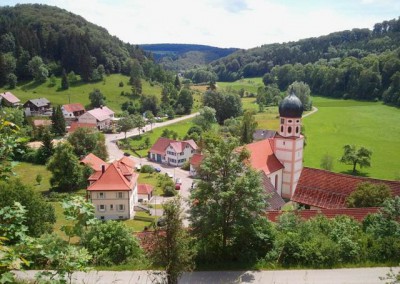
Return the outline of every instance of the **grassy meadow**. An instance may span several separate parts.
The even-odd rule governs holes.
[[[247,92],[256,94],[259,87],[264,85],[262,81],[262,77],[256,77],[254,78],[246,78],[238,80],[234,82],[217,82],[217,87],[220,88],[230,88],[234,90],[238,91],[243,88]]]
[[[317,112],[303,119],[303,125],[305,125],[307,141],[304,154],[304,165],[306,166],[319,168],[322,157],[327,154],[333,157],[335,161],[333,171],[337,172],[350,173],[352,167],[338,162],[343,153],[343,146],[346,144],[353,144],[367,147],[373,151],[370,168],[365,168],[361,169],[361,174],[370,177],[393,180],[400,177],[400,153],[399,149],[400,137],[400,109],[384,105],[380,102],[362,102],[350,100],[341,100],[318,97],[313,97],[313,105],[318,108]]]

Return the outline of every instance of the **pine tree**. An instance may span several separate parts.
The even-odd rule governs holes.
[[[65,69],[63,69],[62,74],[61,89],[65,90],[69,89],[69,83],[67,75]]]
[[[174,83],[175,88],[179,91],[181,88],[181,83],[179,79],[179,77],[180,76],[176,75]]]
[[[52,121],[52,132],[56,135],[63,136],[66,132],[66,125],[65,121],[61,108],[61,106],[57,106],[57,108],[53,108],[53,111],[51,119]]]

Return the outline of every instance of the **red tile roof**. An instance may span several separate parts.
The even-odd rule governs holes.
[[[312,218],[320,214],[324,215],[328,218],[333,218],[340,215],[344,215],[349,216],[360,222],[364,220],[365,217],[369,214],[377,213],[380,209],[376,207],[370,207],[368,208],[350,208],[330,209],[308,210],[297,210],[293,212],[301,218],[307,220]],[[267,211],[267,218],[273,222],[277,222],[279,216],[286,212],[283,211]]]
[[[154,187],[148,184],[138,184],[138,194],[149,194],[153,191]]]
[[[120,166],[117,162],[113,162],[105,171],[98,180],[89,185],[87,189],[89,191],[128,191],[132,190],[137,180],[138,176],[136,173],[132,172],[132,179],[130,180],[125,177],[121,170]]]
[[[264,140],[258,141],[244,146],[250,153],[249,163],[254,169],[262,171],[266,174],[272,173],[284,168],[281,162],[278,160],[273,151],[272,143],[272,139],[266,139]],[[240,149],[243,147],[239,148]]]
[[[132,169],[134,169],[135,165],[135,164],[134,160],[128,157],[125,156],[123,157],[118,161],[121,163]]]
[[[360,177],[326,171],[318,169],[304,167],[294,194],[291,200],[299,203],[326,209],[335,208],[346,208],[346,198],[356,189],[357,185],[363,182],[368,182],[376,184],[382,183],[390,187],[393,195],[400,195],[400,182],[374,179],[370,178]]]
[[[14,95],[10,92],[4,92],[6,93],[2,93],[1,96],[10,103],[15,104],[20,102],[20,99],[19,99]]]
[[[151,148],[150,151],[150,152],[158,154],[164,155],[165,153],[166,148],[170,145],[170,143],[176,142],[177,141],[168,138],[160,137]]]
[[[74,121],[74,123],[73,121],[68,129],[68,130],[69,133],[73,133],[75,131],[79,128],[90,128],[97,129],[97,125],[96,124],[86,123],[82,123]]]
[[[85,109],[82,104],[78,103],[74,103],[72,104],[67,104],[63,105],[64,110],[68,111],[69,112],[73,112],[71,113],[76,112],[85,111]]]
[[[190,158],[190,164],[194,167],[199,167],[201,163],[204,158],[204,156],[202,154],[196,153]]]
[[[91,167],[94,171],[101,171],[102,169],[102,165],[104,165],[108,168],[108,164],[100,158],[95,155],[91,153],[88,154],[88,155],[83,158],[82,158],[80,162]]]

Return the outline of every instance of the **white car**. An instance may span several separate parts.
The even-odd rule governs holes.
[[[175,183],[181,185],[182,183],[182,182],[181,178],[176,178]]]
[[[167,172],[166,175],[171,178],[173,178],[173,174],[169,172]]]

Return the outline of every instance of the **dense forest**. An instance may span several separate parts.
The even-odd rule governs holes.
[[[73,72],[80,75],[83,81],[90,81],[98,79],[100,74],[120,73],[131,75],[132,69],[139,69],[141,74],[150,79],[162,81],[163,74],[160,75],[160,67],[155,64],[150,53],[146,52],[137,46],[126,43],[111,35],[103,28],[88,22],[83,18],[59,8],[40,4],[26,4],[12,7],[0,7],[0,87],[8,84],[12,86],[18,81],[42,78],[53,75],[60,76],[64,70],[68,73]]]
[[[145,44],[140,46],[141,48],[152,53],[155,60],[167,70],[181,71],[208,64],[211,62],[226,56],[238,50],[238,48],[220,48],[206,45],[186,44]]]
[[[400,80],[400,18],[375,24],[373,30],[365,29],[356,29],[334,33],[316,38],[303,39],[299,41],[280,44],[271,44],[248,50],[240,50],[226,57],[213,62],[207,70],[221,81],[232,81],[245,77],[264,76],[265,85],[276,83],[282,91],[295,81],[303,81],[308,84],[314,94],[337,97],[372,100],[382,99],[387,103],[400,106],[400,96],[399,92]]]

